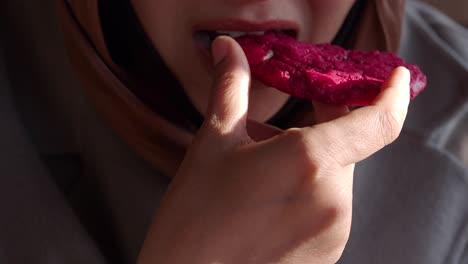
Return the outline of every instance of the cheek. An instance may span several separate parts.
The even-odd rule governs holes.
[[[175,29],[176,25],[174,23],[174,17],[176,17],[180,11],[181,7],[176,4],[182,1],[166,0],[131,0],[134,8],[140,20],[143,25],[145,31],[149,33],[152,37],[159,36],[163,39],[167,39]]]
[[[310,26],[308,33],[310,39],[309,40],[313,42],[330,42],[334,37],[340,28],[346,17],[351,8],[355,2],[355,0],[330,0],[326,1],[320,0],[308,0],[311,15],[308,22]]]
[[[180,56],[180,50],[184,47],[178,46],[178,45],[187,41],[186,38],[191,30],[187,28],[190,12],[186,11],[193,9],[191,6],[193,1],[187,0],[131,0],[134,8],[141,22],[145,31],[152,41],[157,50],[161,52],[163,57],[171,57],[170,61],[174,60],[173,56]]]
[[[176,0],[132,0],[133,6],[144,28],[158,52],[171,69],[174,71],[177,64],[185,59],[190,58],[192,54],[186,54],[191,50],[188,49],[191,39],[190,30],[187,26],[189,18],[185,11],[190,8],[190,1]]]
[[[326,1],[318,0],[309,0],[309,3],[313,10],[318,10],[313,12],[319,15],[321,15],[320,14],[328,16],[337,17],[343,14],[347,13],[356,0],[330,0]]]
[[[181,83],[185,91],[199,111],[203,111],[210,89],[209,89],[211,81],[209,73],[203,68],[193,43],[190,25],[193,14],[198,14],[194,11],[198,8],[196,1],[190,0],[132,0],[133,6],[141,22],[145,31],[150,38],[153,45],[166,64]]]

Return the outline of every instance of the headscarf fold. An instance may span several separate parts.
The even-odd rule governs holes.
[[[399,48],[401,33],[403,24],[404,8],[405,0],[372,0],[367,1],[367,5],[358,28],[355,34],[352,48],[364,50],[385,50],[395,52],[397,52]]]
[[[180,128],[169,121],[163,118],[138,99],[126,86],[124,80],[129,80],[127,73],[118,67],[112,60],[106,46],[99,17],[97,0],[56,0],[58,13],[61,21],[67,50],[71,61],[79,76],[85,93],[94,106],[96,111],[105,124],[109,126],[132,149],[161,173],[169,177],[174,176],[193,137],[193,133]],[[399,46],[403,20],[404,6],[404,0],[369,0],[351,42],[353,48],[365,50],[386,50],[396,52]],[[301,116],[293,118],[300,120]]]

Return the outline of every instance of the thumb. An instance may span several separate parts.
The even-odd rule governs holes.
[[[248,109],[250,78],[250,71],[248,63],[243,50],[235,40],[226,36],[221,36],[216,38],[212,44],[211,49],[215,66],[215,75],[205,123],[212,129],[216,130],[216,132],[222,135],[238,136],[247,136],[246,127]]]

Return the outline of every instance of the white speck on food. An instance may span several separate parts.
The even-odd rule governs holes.
[[[266,61],[272,58],[274,54],[273,50],[269,50],[269,52],[263,57],[263,61]]]

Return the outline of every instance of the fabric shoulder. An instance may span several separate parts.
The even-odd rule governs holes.
[[[409,62],[418,64],[428,78],[428,84],[426,90],[411,103],[405,128],[423,137],[431,145],[454,156],[468,167],[468,37],[468,29],[458,24],[442,13],[428,5],[416,0],[409,0],[407,4],[402,38],[399,54]]]
[[[449,54],[453,55],[454,60],[467,69],[468,69],[468,45],[466,45],[468,38],[468,28],[459,24],[443,13],[429,5],[416,0],[409,0],[407,6],[406,12],[407,18],[421,27],[420,29],[431,36],[435,42],[443,47]]]

